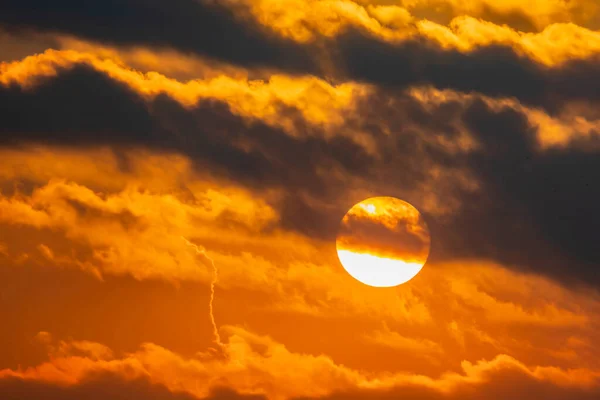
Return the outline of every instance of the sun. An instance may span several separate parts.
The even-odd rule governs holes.
[[[376,287],[393,287],[407,282],[419,273],[429,256],[430,244],[430,235],[427,225],[417,209],[405,201],[391,197],[373,197],[356,204],[349,210],[341,221],[336,243],[338,257],[345,270],[353,277],[364,284]]]

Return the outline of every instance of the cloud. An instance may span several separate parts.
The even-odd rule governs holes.
[[[596,4],[589,0],[579,0],[566,4],[558,0],[535,0],[527,7],[515,0],[492,1],[488,0],[450,1],[431,0],[401,1],[393,3],[378,1],[337,1],[320,0],[305,2],[290,0],[277,3],[272,0],[244,1],[258,20],[276,30],[281,34],[303,40],[311,38],[310,34],[331,35],[337,34],[345,25],[352,24],[365,27],[374,33],[384,34],[410,27],[410,22],[421,21],[433,22],[440,27],[451,24],[459,17],[468,16],[502,26],[507,26],[520,31],[537,32],[552,24],[569,22],[595,29],[595,19],[599,10]]]
[[[160,155],[138,151],[127,154],[128,169],[120,168],[119,158],[109,151],[38,149],[2,150],[3,160],[11,161],[2,172],[10,182],[25,181],[24,187],[0,198],[1,240],[5,247],[2,273],[6,275],[3,304],[20,304],[7,318],[20,322],[23,309],[32,309],[30,325],[51,332],[65,309],[71,310],[62,335],[75,331],[91,339],[110,344],[110,348],[66,340],[51,353],[58,358],[68,355],[94,360],[120,359],[137,344],[128,335],[148,337],[147,330],[169,320],[168,332],[149,337],[162,345],[198,335],[190,326],[208,328],[207,305],[194,303],[212,277],[210,267],[179,238],[183,235],[204,248],[219,268],[219,280],[216,287],[215,312],[216,323],[242,323],[261,332],[271,331],[270,321],[278,321],[277,341],[289,344],[289,352],[304,352],[316,357],[324,351],[335,363],[360,372],[361,362],[372,363],[362,369],[370,370],[385,355],[386,369],[410,370],[431,377],[453,368],[463,360],[493,359],[497,354],[508,354],[526,365],[554,365],[563,369],[580,368],[595,370],[598,350],[593,341],[599,330],[595,322],[599,313],[597,293],[539,276],[470,258],[453,263],[429,262],[416,278],[399,289],[381,290],[362,285],[347,275],[336,260],[334,244],[278,228],[279,210],[269,205],[270,191],[256,191],[227,181],[211,180],[200,173],[184,156]],[[170,282],[191,292],[188,297],[171,292],[150,301],[154,292],[140,300],[123,294],[156,286],[158,280]],[[113,329],[109,324],[105,333],[94,336],[94,328],[114,320],[127,327],[127,345],[114,345]],[[301,321],[307,329],[319,331],[319,339],[305,343],[293,323],[287,329],[281,321]],[[65,278],[79,268],[106,281],[78,279],[72,286]],[[147,301],[160,310],[141,320],[135,316]],[[423,345],[443,349],[434,356],[408,350],[411,345],[418,349]],[[26,298],[22,298],[23,288],[44,287]],[[88,172],[104,171],[114,179],[107,180]],[[354,355],[355,337],[360,338],[361,351]],[[47,176],[61,176],[67,180],[46,182]],[[225,327],[220,330],[224,343],[230,335]],[[331,355],[327,343],[338,343]],[[61,293],[56,307],[53,292]],[[338,329],[330,328],[329,321],[342,326]],[[172,310],[180,308],[188,310],[182,315]],[[80,307],[69,303],[74,295]],[[75,322],[82,313],[86,322]],[[28,261],[18,261],[27,253]],[[180,303],[165,298],[181,298]]]
[[[34,185],[29,193],[16,191],[12,196],[0,196],[0,219],[6,233],[5,252],[12,261],[19,257],[16,248],[47,266],[80,269],[99,278],[110,276],[131,276],[139,280],[159,279],[174,283],[190,281],[208,283],[212,276],[211,266],[206,264],[181,240],[183,236],[204,247],[219,268],[219,289],[245,288],[267,293],[273,298],[273,307],[282,310],[294,310],[318,316],[335,315],[363,316],[378,315],[419,324],[429,324],[434,318],[431,313],[439,307],[428,293],[415,292],[419,282],[400,293],[385,291],[377,294],[348,277],[337,261],[333,243],[280,228],[280,210],[272,206],[269,192],[253,191],[225,181],[212,180],[195,172],[189,164],[177,165],[172,158],[148,157],[145,153],[129,155],[129,172],[119,170],[119,161],[104,154],[91,152],[84,163],[57,154],[52,159],[39,152],[19,156],[5,151],[5,160],[19,160],[23,172],[37,171],[39,160],[60,164],[57,170],[45,169],[51,175],[62,174],[66,180],[76,178],[85,170],[94,168],[96,159],[114,179],[107,187],[90,176],[86,185],[56,179]],[[459,277],[470,272],[449,270],[436,280],[437,268],[444,269],[451,265],[438,260],[426,266],[422,274],[427,285],[440,284],[439,293],[450,293],[464,304],[477,310],[484,306],[491,313],[486,317],[491,321],[553,326],[583,326],[591,316],[567,305],[552,305],[556,298],[528,307],[522,305],[526,298],[507,302],[495,296],[497,288],[485,290]],[[24,242],[9,232],[20,227],[40,232],[31,242]],[[486,269],[477,270],[480,261],[462,260],[465,265],[482,275]],[[11,176],[7,179],[41,179],[35,175]],[[148,166],[149,161],[162,172],[154,176]],[[112,186],[122,180],[124,187]],[[69,175],[59,169],[68,167]],[[519,275],[510,275],[513,283]]]
[[[67,145],[92,145],[135,146],[188,153],[201,167],[207,164],[213,168],[222,162],[222,173],[232,174],[243,180],[249,179],[254,185],[288,184],[310,186],[318,190],[325,190],[318,169],[328,165],[344,169],[362,169],[369,158],[365,151],[351,139],[340,136],[328,140],[321,136],[298,138],[291,137],[278,128],[271,128],[258,119],[248,120],[233,115],[227,104],[213,98],[200,99],[190,110],[168,96],[161,95],[147,102],[126,86],[84,65],[78,65],[59,74],[59,78],[49,79],[31,91],[15,84],[0,90],[5,105],[3,131],[6,145],[31,142]],[[277,164],[289,165],[291,163],[298,165],[294,173]],[[297,156],[298,152],[315,154],[312,159]],[[106,102],[114,96],[118,101]],[[353,162],[358,159],[365,163]]]
[[[204,60],[168,53],[170,62],[162,63],[162,70],[172,73],[178,66],[185,70],[193,68],[196,74],[192,80],[179,80],[159,74],[153,69],[145,73],[141,72],[155,66],[152,57],[160,57],[162,54],[143,49],[128,51],[102,47],[95,44],[75,42],[74,47],[81,50],[48,50],[40,54],[2,65],[1,81],[5,84],[26,89],[45,83],[44,78],[60,76],[73,67],[88,67],[131,89],[144,99],[151,100],[165,94],[187,108],[194,108],[200,101],[213,100],[227,103],[232,113],[250,119],[259,119],[272,126],[282,128],[296,136],[307,134],[297,119],[301,118],[311,125],[327,128],[329,135],[343,123],[344,113],[352,109],[355,100],[369,93],[368,87],[352,83],[333,85],[319,78],[310,76],[296,77],[280,74],[270,74],[264,79],[249,79],[248,70],[213,64]],[[142,70],[131,69],[125,60],[139,66]],[[72,39],[61,39],[71,44]]]
[[[82,66],[60,74],[51,81],[36,88],[35,92],[27,91],[18,85],[12,85],[0,88],[0,103],[3,109],[2,116],[3,122],[1,128],[3,145],[17,144],[19,140],[52,143],[91,144],[98,141],[108,143],[125,144],[129,141],[152,140],[153,125],[145,104],[128,88],[115,82],[105,75],[96,73]]]
[[[0,47],[2,50],[0,53],[0,62],[8,62],[22,59],[33,54],[41,53],[48,49],[58,47],[59,43],[53,35],[49,34],[42,34],[29,31],[18,34],[14,32],[10,32],[0,27]]]
[[[590,1],[583,0],[579,5],[588,8],[576,17],[571,14],[577,7],[567,10],[563,2],[540,0],[526,8],[515,1],[491,2],[478,0],[465,2],[414,1],[391,4],[348,0],[338,1],[321,0],[311,1],[288,0],[284,1],[259,0],[242,2],[246,7],[235,7],[240,4],[231,2],[233,10],[243,15],[247,15],[272,29],[280,35],[307,44],[318,42],[325,38],[333,38],[343,35],[348,29],[356,29],[385,42],[394,43],[421,38],[441,47],[470,52],[481,46],[502,45],[513,47],[517,52],[545,65],[556,65],[574,58],[584,58],[597,54],[600,37],[594,27],[586,27],[582,20],[593,22],[593,17],[600,9]],[[428,7],[425,11],[419,7]]]
[[[553,112],[560,109],[569,101],[596,101],[595,88],[585,86],[585,82],[592,82],[592,77],[597,74],[598,64],[595,56],[582,60],[569,61],[558,67],[550,68],[539,64],[517,53],[509,46],[495,44],[476,48],[471,52],[463,52],[453,49],[444,49],[421,39],[408,40],[395,44],[383,42],[356,31],[350,31],[337,39],[338,57],[348,78],[384,86],[405,88],[417,85],[430,85],[438,89],[450,89],[468,93],[475,92],[494,97],[515,97],[524,104],[541,107]]]
[[[440,345],[430,340],[422,339],[416,339],[404,336],[396,332],[391,330],[388,326],[384,324],[383,329],[374,331],[374,332],[365,336],[366,340],[376,344],[400,350],[417,354],[417,356],[423,356],[428,357],[432,355],[438,355],[444,352]],[[431,358],[435,363],[435,358]]]
[[[347,250],[357,253],[365,253],[381,257],[387,257],[408,262],[424,263],[429,252],[430,238],[427,227],[417,210],[408,204],[397,199],[383,198],[375,198],[356,205],[346,214],[340,223],[336,244],[338,250]]]
[[[130,170],[128,174],[119,170],[118,161],[107,157],[102,160],[105,167],[113,163],[113,168],[107,168],[116,179],[127,181],[122,175],[131,176],[125,188],[101,186],[92,179],[89,186],[96,186],[96,192],[83,185],[56,179],[33,189],[29,195],[18,191],[13,196],[0,198],[0,220],[7,233],[20,227],[38,231],[40,236],[31,247],[16,237],[9,241],[7,257],[15,261],[20,249],[41,264],[53,267],[79,269],[101,279],[110,276],[131,276],[139,280],[161,279],[175,284],[198,281],[208,283],[212,277],[212,270],[180,237],[185,237],[204,247],[219,268],[219,288],[243,288],[269,293],[277,299],[283,299],[287,291],[296,291],[298,283],[309,286],[312,278],[321,283],[324,277],[339,279],[339,271],[335,271],[331,265],[334,255],[322,252],[324,244],[293,233],[271,228],[277,224],[279,214],[268,203],[268,197],[259,198],[260,192],[252,192],[217,181],[208,181],[189,170],[171,169],[168,159],[154,158],[154,164],[163,167],[161,177],[175,182],[169,187],[153,186],[157,176],[147,175],[145,153],[137,156],[130,155]],[[332,304],[324,309],[326,313],[335,313],[338,308],[349,307],[365,314],[375,312],[406,318],[411,311],[416,321],[422,320],[414,314],[419,306],[407,306],[404,299],[392,295],[391,302],[397,308],[378,311],[374,305],[365,307],[359,299],[345,299],[342,291],[330,294],[340,305]],[[183,191],[175,181],[187,173],[190,176]],[[76,176],[89,166],[72,164]],[[34,156],[27,161],[34,171],[39,160]],[[330,286],[315,282],[321,292],[330,292]],[[59,156],[63,165],[69,160]],[[306,264],[315,261],[315,267]],[[147,184],[152,191],[143,189]],[[313,274],[306,275],[313,268]],[[67,247],[60,244],[63,240]]]
[[[356,282],[344,272],[337,260],[333,242],[308,237],[280,227],[281,210],[273,206],[271,191],[255,191],[230,182],[213,179],[194,170],[191,163],[180,156],[161,156],[140,152],[127,154],[128,170],[121,169],[119,158],[109,151],[91,151],[75,153],[33,149],[29,151],[3,151],[2,155],[7,164],[5,180],[29,182],[30,186],[0,198],[0,217],[6,238],[2,239],[7,259],[13,262],[24,253],[33,261],[49,267],[80,269],[97,277],[130,276],[142,281],[159,279],[178,284],[186,282],[210,282],[212,270],[181,240],[183,236],[204,247],[219,268],[218,290],[236,290],[240,288],[267,294],[271,301],[267,308],[282,312],[302,313],[318,317],[331,316],[365,317],[380,316],[419,325],[426,325],[439,318],[435,296],[419,290],[421,274],[426,286],[439,285],[436,296],[447,293],[458,299],[472,312],[484,306],[491,312],[485,318],[492,322],[555,327],[584,327],[592,315],[572,307],[570,302],[558,303],[558,297],[551,297],[539,304],[523,305],[527,296],[507,301],[496,295],[498,288],[483,289],[469,280],[459,279],[471,269],[484,277],[485,268],[477,269],[480,261],[462,260],[468,270],[437,272],[451,267],[438,261],[426,265],[414,286],[410,283],[403,292],[388,291],[376,292]],[[37,233],[27,242],[10,233],[17,229],[28,229]],[[450,323],[466,312],[458,305],[457,315],[448,314]],[[514,282],[519,275],[492,275],[491,281],[507,276]],[[112,179],[92,173],[99,169]],[[548,288],[551,293],[560,291]],[[48,183],[49,176],[56,177]]]
[[[229,199],[225,193],[206,192],[197,200],[205,202],[205,206],[184,203],[171,195],[149,194],[131,187],[116,195],[109,195],[105,198],[83,186],[59,181],[54,181],[43,187],[35,190],[30,198],[23,198],[18,195],[11,199],[2,199],[0,207],[3,211],[1,220],[5,223],[30,226],[40,229],[58,230],[64,232],[68,239],[92,247],[92,258],[85,261],[76,258],[57,256],[45,243],[37,247],[45,259],[58,264],[66,263],[86,269],[90,262],[102,267],[94,269],[98,275],[102,271],[115,274],[129,273],[140,279],[159,277],[169,280],[203,280],[211,274],[199,268],[193,254],[180,239],[182,235],[214,232],[218,225],[232,239],[237,226],[240,233],[260,229],[259,224],[269,223],[269,219],[274,218],[273,211],[266,204],[256,203],[241,192],[231,193]],[[245,207],[245,213],[241,214],[232,207],[233,203]],[[256,219],[252,219],[251,214],[255,206]],[[195,229],[193,224],[202,224]],[[244,201],[250,202],[243,206]]]
[[[95,1],[84,7],[67,0],[63,0],[49,4],[42,1],[29,0],[25,2],[9,1],[3,3],[0,9],[0,23],[14,30],[23,29],[33,29],[70,34],[105,42],[126,45],[144,44],[159,47],[174,47],[185,52],[194,52],[216,58],[248,65],[270,65],[309,71],[313,68],[305,50],[291,42],[274,37],[250,21],[238,21],[229,10],[215,2],[187,0],[180,0],[167,4],[161,1],[145,1],[133,0],[119,3],[118,9],[103,1]]]
[[[0,370],[1,385],[18,391],[32,390],[41,387],[66,394],[84,391],[100,381],[106,383],[100,393],[111,392],[114,383],[104,377],[120,377],[119,390],[144,389],[150,393],[166,395],[167,389],[174,396],[192,395],[198,398],[210,396],[216,388],[225,387],[243,394],[263,395],[271,399],[336,397],[337,392],[346,393],[343,397],[356,393],[358,399],[365,395],[386,397],[390,395],[411,394],[413,398],[463,398],[467,396],[478,396],[482,393],[495,397],[511,394],[515,396],[540,396],[551,393],[559,399],[577,395],[597,395],[599,373],[588,369],[565,370],[555,367],[537,366],[529,367],[509,355],[500,355],[491,360],[474,363],[463,361],[459,372],[448,372],[437,378],[405,373],[366,374],[338,364],[325,355],[314,356],[292,352],[269,337],[259,336],[239,328],[230,327],[228,342],[224,344],[225,357],[202,354],[188,360],[160,346],[148,343],[140,349],[121,358],[98,360],[66,354],[32,368],[21,370]]]
[[[600,195],[594,183],[597,179],[595,156],[580,148],[574,148],[543,152],[536,151],[533,127],[529,125],[524,115],[509,109],[495,111],[476,101],[468,109],[464,119],[471,132],[479,136],[484,150],[471,158],[473,170],[478,172],[482,186],[481,191],[489,202],[484,215],[474,210],[461,216],[456,222],[468,227],[469,223],[481,217],[478,229],[481,234],[483,224],[490,223],[490,217],[494,218],[494,229],[487,231],[485,236],[465,233],[465,237],[475,251],[491,252],[486,255],[500,260],[505,263],[522,263],[526,259],[531,259],[530,265],[544,263],[546,271],[560,271],[568,262],[561,258],[568,254],[575,256],[581,264],[580,273],[590,279],[594,276],[592,264],[597,261],[591,238],[598,222],[592,204],[587,201]],[[536,257],[544,252],[539,249],[544,248],[555,253],[555,258],[542,260]],[[531,238],[526,252],[519,251],[524,242],[517,242],[525,237]],[[570,278],[568,273],[562,276],[566,279]],[[572,236],[576,232],[577,240]]]
[[[162,385],[152,384],[143,379],[131,381],[125,381],[121,377],[108,374],[92,377],[79,385],[73,386],[61,386],[48,383],[16,379],[5,379],[0,381],[0,390],[6,400],[17,400],[24,399],[39,400],[43,399],[54,400],[75,400],[83,398],[94,400],[104,400],[108,399],[123,400],[134,398],[148,400],[191,400],[197,398],[187,393],[171,392]],[[209,400],[262,400],[264,396],[241,395],[226,388],[220,388],[202,399]]]
[[[596,116],[592,110],[579,113],[574,105],[555,116],[520,104],[514,99],[496,99],[484,96],[423,88],[404,91],[367,89],[358,85],[334,86],[317,79],[282,78],[254,88],[252,83],[243,80],[199,81],[185,84],[153,74],[148,79],[106,60],[82,53],[52,53],[4,66],[3,109],[3,139],[5,146],[43,144],[86,147],[111,146],[120,156],[120,165],[126,169],[128,149],[135,148],[186,155],[196,170],[239,184],[253,191],[272,191],[266,201],[278,212],[279,220],[271,226],[333,241],[343,214],[356,202],[375,195],[391,195],[407,200],[421,210],[434,238],[430,256],[433,262],[467,257],[493,260],[571,280],[594,283],[593,265],[598,261],[594,248],[595,204],[600,195],[595,188]],[[245,105],[257,102],[275,111],[263,113]],[[175,88],[191,91],[187,101],[177,97]],[[323,101],[309,106],[306,99],[323,94]],[[276,123],[275,115],[288,115],[288,123]],[[239,97],[238,87],[248,95]],[[107,103],[106,99],[114,97],[120,100]],[[574,206],[583,211],[573,215]],[[327,111],[327,103],[336,105]]]
[[[184,53],[192,52],[209,58],[223,60],[242,66],[258,66],[327,77],[336,81],[353,80],[379,85],[406,87],[425,85],[465,92],[478,92],[491,96],[515,97],[524,103],[556,111],[572,100],[597,101],[598,89],[593,83],[598,72],[598,54],[600,39],[598,32],[559,19],[559,23],[547,25],[542,32],[523,33],[506,26],[480,20],[461,13],[446,26],[423,18],[403,23],[401,28],[386,26],[386,14],[396,18],[401,7],[384,8],[347,1],[292,2],[286,5],[265,1],[256,3],[179,0],[166,8],[135,0],[120,5],[121,18],[117,18],[107,5],[98,2],[85,9],[62,4],[45,5],[32,0],[28,3],[12,2],[5,5],[0,21],[8,26],[42,30],[115,45],[153,47],[165,50],[174,49]],[[493,15],[491,4],[476,2],[471,11]],[[69,8],[71,18],[45,18],[47,12],[60,13],[61,7]],[[304,44],[282,37],[283,33],[302,42],[316,34],[316,40]],[[520,4],[510,3],[499,14],[522,8]],[[161,31],[151,28],[166,23],[169,17],[170,29]],[[586,1],[581,7],[593,14]],[[222,38],[227,45],[214,41],[213,37]],[[41,13],[26,12],[33,8]],[[558,13],[575,11],[576,7]],[[80,25],[83,20],[95,22]],[[110,27],[100,31],[97,26]],[[561,6],[555,3],[550,8]]]

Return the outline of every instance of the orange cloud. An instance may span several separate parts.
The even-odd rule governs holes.
[[[597,362],[600,350],[594,343],[598,328],[594,321],[600,316],[600,300],[597,294],[585,292],[539,276],[520,273],[481,259],[450,263],[428,263],[414,279],[399,288],[378,289],[361,284],[348,275],[336,259],[335,245],[278,228],[277,192],[246,189],[195,170],[185,157],[136,151],[127,154],[128,169],[121,169],[119,159],[108,150],[81,150],[77,153],[65,149],[25,148],[0,152],[6,165],[0,172],[1,184],[15,183],[14,191],[0,195],[0,226],[3,230],[3,257],[9,268],[16,268],[17,260],[27,256],[27,263],[18,262],[21,269],[34,262],[48,268],[81,270],[98,278],[129,276],[141,281],[158,279],[177,284],[196,282],[210,284],[213,269],[181,239],[182,235],[204,248],[220,270],[215,293],[215,319],[218,327],[224,305],[242,302],[253,310],[251,317],[242,317],[252,326],[264,330],[279,317],[306,319],[307,330],[322,330],[321,337],[352,346],[354,336],[371,355],[359,357],[369,368],[410,369],[429,376],[451,369],[463,360],[493,359],[499,354],[508,354],[526,365],[554,365],[563,368],[599,369]],[[109,352],[102,348],[84,345],[59,347],[56,354],[68,352],[95,359],[106,359]],[[346,329],[348,338],[335,338],[339,330],[322,328],[330,320],[354,321]],[[292,327],[279,329],[278,341],[297,343],[299,333]],[[333,351],[318,340],[304,344],[313,356]],[[19,226],[37,232],[26,240],[10,233]],[[360,370],[357,356],[350,354],[351,370]],[[232,310],[226,317],[235,324],[240,316]],[[393,365],[381,361],[382,348]],[[340,346],[334,359],[347,352]],[[221,337],[226,338],[227,329],[220,328]],[[354,386],[338,385],[336,390]],[[27,186],[20,188],[18,182],[26,182]]]
[[[533,4],[510,0],[497,2],[483,0],[443,2],[434,0],[416,1],[404,1],[397,5],[381,4],[368,1],[334,0],[262,0],[246,2],[239,12],[244,13],[248,10],[255,19],[283,36],[302,42],[318,41],[322,37],[336,37],[350,27],[362,29],[386,41],[397,42],[420,36],[430,39],[441,46],[467,52],[483,46],[502,44],[513,47],[516,51],[545,65],[554,66],[572,59],[586,58],[597,54],[600,49],[600,33],[576,24],[572,14],[576,10],[587,10],[584,14],[590,19],[600,10],[594,2],[582,0],[576,5],[558,1],[537,0]],[[490,10],[499,14],[522,13],[539,27],[540,32],[523,32],[504,24],[484,20],[490,16]],[[449,20],[448,24],[413,15],[418,7],[451,8],[445,19]]]
[[[202,99],[214,99],[227,103],[232,112],[243,117],[260,120],[292,136],[302,136],[317,132],[330,138],[336,136],[347,136],[360,145],[373,157],[378,157],[376,145],[372,136],[361,127],[348,124],[347,114],[351,113],[358,120],[362,119],[359,112],[375,93],[375,89],[367,85],[352,83],[333,85],[316,77],[295,77],[278,74],[271,75],[267,80],[251,80],[243,70],[230,71],[227,66],[213,65],[202,60],[191,61],[187,59],[179,61],[182,56],[168,58],[184,64],[192,62],[187,68],[195,69],[195,62],[204,67],[197,69],[204,78],[185,81],[180,81],[152,71],[144,73],[130,68],[125,62],[130,62],[143,68],[152,68],[138,60],[138,53],[160,55],[149,50],[141,49],[128,51],[115,48],[104,48],[94,44],[70,39],[78,50],[52,50],[14,62],[0,64],[0,83],[5,85],[16,83],[26,88],[34,87],[39,80],[54,76],[60,68],[66,68],[78,63],[84,63],[129,86],[143,96],[152,98],[162,93],[167,94],[185,106],[192,106]],[[483,100],[492,109],[509,107],[526,115],[531,125],[539,129],[538,140],[542,149],[565,146],[575,140],[590,138],[600,127],[600,122],[587,115],[582,105],[569,104],[557,115],[550,115],[542,109],[524,106],[515,99],[486,97],[481,95],[466,94],[450,90],[438,90],[428,87],[415,87],[409,90],[410,97],[426,108],[438,107],[449,102],[458,102],[467,105],[476,99]],[[460,133],[458,140],[447,140],[443,136],[426,139],[454,154],[467,153],[477,149],[477,144],[464,127],[455,126]],[[577,47],[561,32],[548,30],[550,36],[546,42],[554,46],[556,36],[570,45],[564,47],[573,52]],[[319,129],[309,130],[303,129],[296,115],[282,111],[284,106],[300,111],[302,123],[306,122]],[[374,120],[367,123],[380,125],[383,132],[389,132],[388,120],[382,121]],[[449,174],[432,165],[429,171],[433,180],[436,174]],[[441,187],[447,178],[440,175],[435,187]],[[445,207],[439,204],[431,208],[451,207],[452,199],[447,198]],[[476,183],[463,176],[463,185],[472,186]],[[585,38],[586,43],[593,43]]]
[[[354,83],[346,83],[334,85],[313,76],[294,77],[278,74],[270,75],[268,80],[251,80],[242,75],[228,75],[228,69],[214,71],[209,65],[205,65],[205,69],[211,69],[212,73],[205,79],[196,79],[182,82],[153,71],[143,73],[132,69],[124,64],[117,52],[110,50],[104,51],[94,48],[93,52],[82,52],[74,50],[47,50],[41,54],[30,56],[22,60],[8,63],[0,63],[0,84],[8,85],[12,83],[16,83],[26,88],[34,86],[40,79],[55,76],[59,68],[66,68],[81,63],[89,65],[114,79],[127,85],[144,97],[152,98],[165,93],[186,107],[192,107],[203,99],[214,99],[227,103],[233,113],[242,116],[261,120],[273,126],[282,127],[287,132],[293,135],[301,134],[296,128],[295,116],[280,112],[287,107],[297,110],[307,122],[325,128],[325,132],[335,135],[335,128],[339,128],[344,122],[344,114],[353,110],[357,98],[366,96],[370,91],[366,86]],[[131,58],[135,60],[141,56],[134,54]]]
[[[220,269],[219,288],[245,287],[269,293],[285,302],[274,302],[271,307],[282,311],[289,310],[317,316],[336,315],[376,315],[417,324],[431,324],[440,309],[453,306],[436,303],[436,298],[444,292],[462,301],[453,305],[457,314],[440,315],[447,324],[454,322],[462,325],[462,319],[474,312],[482,315],[491,323],[520,323],[551,326],[585,326],[591,318],[586,312],[572,308],[561,288],[545,284],[562,302],[553,296],[529,305],[527,298],[543,281],[527,277],[521,294],[514,292],[521,276],[483,262],[469,260],[464,262],[464,270],[454,266],[428,266],[402,291],[372,289],[354,281],[338,263],[333,243],[327,243],[276,228],[280,217],[276,208],[278,192],[249,190],[195,171],[186,157],[165,154],[161,155],[138,151],[128,153],[128,170],[122,170],[114,153],[103,149],[75,152],[62,149],[34,148],[0,152],[5,165],[0,174],[0,182],[30,181],[35,185],[27,191],[0,196],[0,222],[4,227],[25,226],[48,232],[48,239],[33,244],[28,253],[54,266],[77,268],[99,277],[107,275],[129,275],[141,280],[158,278],[173,282],[193,281],[210,282],[213,273],[180,238],[185,237],[204,247]],[[75,246],[87,249],[90,256],[77,256],[53,245],[51,236],[62,235]],[[477,269],[479,276],[488,276],[499,287],[483,288],[469,276]],[[6,242],[3,253],[17,258],[12,249],[15,243]],[[499,288],[513,287],[504,299],[496,294]],[[438,293],[423,291],[423,287],[437,287]]]
[[[551,115],[539,108],[525,106],[515,99],[505,98],[494,98],[477,94],[467,94],[449,90],[439,90],[429,87],[415,87],[410,90],[411,96],[426,107],[433,109],[442,105],[457,102],[465,106],[476,100],[480,100],[493,110],[499,110],[507,108],[517,111],[525,116],[532,127],[537,129],[537,140],[540,150],[544,150],[567,147],[576,141],[590,139],[600,128],[600,120],[596,119],[592,113],[587,112],[587,106],[580,104],[568,104],[561,111]],[[464,132],[459,148],[464,152],[470,152],[476,150],[478,145],[468,133]],[[449,146],[445,148],[453,148]]]
[[[272,399],[288,399],[296,397],[321,397],[337,392],[359,390],[408,392],[412,393],[431,394],[446,398],[459,398],[466,393],[474,391],[481,392],[500,393],[510,388],[511,380],[505,381],[502,376],[511,375],[513,383],[524,380],[539,385],[544,389],[555,388],[574,392],[583,391],[597,392],[600,388],[600,372],[583,368],[570,370],[549,366],[527,366],[513,357],[500,355],[488,361],[483,360],[476,363],[463,361],[459,372],[447,372],[438,377],[400,373],[369,374],[340,365],[325,355],[315,356],[291,352],[283,345],[266,336],[260,336],[237,327],[229,327],[224,357],[200,353],[196,358],[185,358],[162,347],[149,343],[145,344],[137,351],[119,358],[115,357],[101,345],[88,343],[84,345],[78,342],[63,346],[64,354],[52,356],[49,361],[32,368],[0,371],[0,379],[18,378],[30,381],[41,381],[64,385],[77,385],[94,375],[105,373],[115,374],[126,380],[134,380],[143,377],[153,383],[163,385],[173,392],[187,392],[199,398],[209,395],[213,387],[226,386],[244,394],[263,394]],[[94,348],[90,356],[73,354],[68,351],[77,352],[82,349]],[[101,348],[102,358],[95,354]],[[523,396],[531,396],[536,394],[529,392]]]
[[[382,330],[376,330],[369,334],[365,335],[366,340],[372,343],[388,347],[405,352],[412,352],[420,356],[428,357],[433,355],[440,356],[443,352],[442,347],[437,343],[431,340],[408,337],[391,330],[385,323]],[[429,361],[435,362],[435,360],[432,356]]]

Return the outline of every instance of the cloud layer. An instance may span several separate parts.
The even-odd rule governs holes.
[[[211,399],[324,399],[401,398],[440,400],[496,398],[591,399],[600,396],[599,291],[597,231],[600,227],[599,89],[600,9],[595,1],[501,1],[257,0],[202,0],[93,2],[10,0],[0,6],[0,308],[4,310],[0,340],[0,392],[8,399],[140,398],[162,400]],[[344,271],[336,255],[336,235],[362,231],[352,246],[390,250],[382,235],[393,229],[393,254],[429,254],[427,264],[413,280],[395,289],[363,286]],[[413,204],[422,214],[391,227],[387,219],[343,218],[354,204],[374,196],[393,196]]]

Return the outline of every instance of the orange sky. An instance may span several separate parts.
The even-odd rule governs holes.
[[[129,0],[113,7],[96,0],[85,7],[65,1],[10,0],[0,7],[0,314],[0,398],[9,400],[142,399],[343,399],[402,398],[418,400],[535,399],[600,399],[600,302],[597,239],[599,223],[600,98],[600,7],[596,1],[380,0],[177,0],[172,2]],[[336,239],[349,247],[428,263],[414,279],[398,287],[376,288],[358,282],[344,270],[336,253]],[[383,216],[373,228],[357,213],[345,214],[356,203],[374,196],[393,196],[409,202],[419,211],[391,229]],[[382,225],[394,231],[396,247],[377,233]]]

